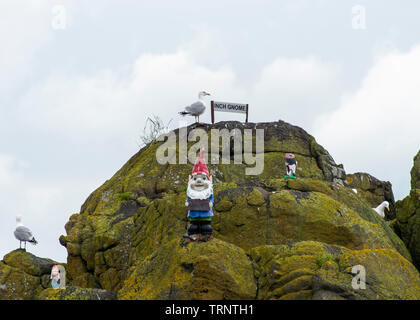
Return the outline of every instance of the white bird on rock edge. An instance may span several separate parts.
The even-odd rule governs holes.
[[[199,123],[199,116],[201,115],[205,112],[206,106],[205,106],[203,98],[208,95],[209,96],[211,95],[210,94],[204,91],[200,91],[198,95],[199,100],[189,106],[185,107],[185,111],[179,112],[182,116],[189,115],[193,116],[195,117],[195,121]]]
[[[388,212],[389,210],[389,202],[387,201],[383,201],[382,203],[375,208],[372,209],[375,210],[378,214],[379,215],[383,218],[385,217],[385,214],[384,209],[386,208]]]
[[[22,241],[23,241],[25,245],[25,250],[26,248],[26,242],[29,242],[35,245],[38,243],[35,239],[31,231],[31,230],[24,226],[23,225],[21,221],[21,216],[17,216],[16,219],[16,228],[14,232],[16,239],[20,241],[20,249],[22,249],[21,246]]]

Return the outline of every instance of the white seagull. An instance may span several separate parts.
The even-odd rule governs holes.
[[[14,232],[16,239],[20,241],[20,249],[22,249],[21,246],[22,241],[23,241],[25,245],[25,250],[26,248],[26,242],[29,242],[35,245],[38,243],[35,239],[31,231],[31,230],[24,226],[23,225],[21,221],[21,216],[17,216],[16,219],[16,228]]]
[[[375,210],[378,214],[379,215],[383,218],[385,217],[384,209],[386,208],[388,212],[389,210],[389,202],[387,201],[383,201],[382,203],[375,208],[372,209]]]
[[[185,111],[179,112],[182,116],[189,115],[194,116],[197,123],[198,122],[199,124],[199,116],[203,114],[205,112],[206,106],[205,106],[203,98],[208,95],[209,96],[211,95],[210,94],[204,91],[200,91],[198,95],[199,100],[189,106],[185,107]]]

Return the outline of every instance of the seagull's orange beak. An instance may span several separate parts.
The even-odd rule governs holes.
[[[206,95],[210,96],[211,94],[206,92]]]
[[[391,210],[389,208],[389,207],[386,207],[387,211]]]

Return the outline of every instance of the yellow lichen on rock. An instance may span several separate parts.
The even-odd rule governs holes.
[[[40,292],[49,286],[49,277],[54,261],[47,259],[37,257],[32,254],[21,249],[17,249],[7,254],[0,263],[0,300],[26,300],[35,299]]]
[[[410,263],[411,257],[406,247],[385,221],[374,212],[368,198],[354,193],[348,185],[356,180],[351,175],[347,181],[343,167],[336,164],[327,151],[302,129],[280,121],[270,123],[244,124],[237,122],[225,122],[212,125],[202,124],[198,129],[211,134],[211,129],[238,129],[243,138],[245,129],[253,131],[254,150],[246,155],[255,156],[255,129],[264,129],[264,170],[259,176],[245,175],[245,168],[254,166],[245,163],[233,164],[234,155],[228,147],[230,164],[207,162],[214,184],[214,215],[212,223],[215,239],[207,243],[193,243],[186,247],[179,247],[180,238],[187,228],[186,186],[193,164],[159,164],[155,155],[162,142],[154,141],[138,152],[112,177],[89,196],[78,214],[72,215],[66,226],[67,235],[59,238],[68,251],[68,274],[72,285],[118,291],[121,299],[154,299],[171,297],[175,299],[240,298],[251,298],[257,293],[255,287],[265,283],[275,283],[271,289],[263,286],[259,289],[259,299],[306,299],[311,297],[338,299],[363,297],[348,290],[347,275],[341,272],[337,256],[346,250],[352,254],[361,250],[386,249],[400,254]],[[298,161],[297,180],[284,180],[285,169],[284,156],[286,152],[294,153]],[[272,274],[253,259],[254,273],[249,272],[249,262],[243,252],[257,249],[261,252],[260,259],[275,267]],[[228,261],[233,253],[246,267],[245,276],[234,272]],[[219,157],[225,145],[208,150],[211,157]],[[206,268],[229,283],[229,287],[221,285],[218,278],[205,274]],[[402,214],[400,227],[405,231],[404,221],[410,219],[412,213]],[[335,280],[344,291],[336,292],[330,288]],[[212,288],[208,291],[192,291],[193,286]],[[412,280],[401,271],[401,282]],[[185,129],[187,134],[198,128],[192,125]],[[181,153],[177,144],[175,155],[178,161]],[[180,129],[173,131],[179,139]],[[196,143],[189,139],[188,148]],[[194,272],[189,272],[191,265],[195,265]],[[366,298],[376,298],[371,293]],[[242,268],[238,263],[235,268]]]
[[[37,299],[40,300],[116,300],[116,293],[104,290],[96,289],[90,289],[71,286],[61,289],[57,289],[49,288],[44,290],[38,295]]]
[[[118,299],[254,299],[256,294],[256,286],[251,262],[243,250],[231,244],[216,239],[206,242],[197,243],[193,242],[182,246],[180,239],[174,239],[159,249],[143,261],[141,261],[134,267],[130,276],[125,282],[118,295]]]
[[[254,264],[255,274],[259,288],[258,299],[398,299],[420,299],[420,278],[419,274],[412,264],[393,249],[376,249],[350,250],[345,248],[312,241],[303,241],[291,245],[263,246],[252,249],[250,255]],[[365,289],[353,285],[355,276],[359,275],[360,265],[365,272]]]

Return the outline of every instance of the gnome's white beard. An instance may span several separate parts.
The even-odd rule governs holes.
[[[60,278],[59,270],[60,269],[56,268],[53,267],[51,274],[51,278],[55,280],[59,280]]]
[[[208,182],[208,186],[206,189],[198,191],[193,189],[192,184],[195,182],[192,180],[190,180],[188,184],[187,192],[187,196],[191,198],[192,199],[197,199],[204,200],[209,198],[213,193],[213,187],[211,182],[209,180]]]

